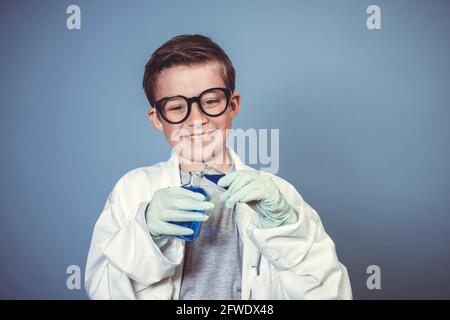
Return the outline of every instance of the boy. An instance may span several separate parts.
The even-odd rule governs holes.
[[[226,53],[209,38],[201,35],[183,35],[172,38],[154,52],[145,69],[143,86],[151,106],[148,111],[149,120],[154,127],[163,132],[174,151],[169,161],[129,171],[118,181],[108,198],[103,211],[95,226],[87,263],[85,288],[90,298],[95,299],[352,299],[352,293],[346,268],[338,261],[333,242],[325,232],[317,213],[302,198],[292,186],[281,178],[249,168],[242,163],[234,152],[226,147],[226,136],[240,108],[240,94],[235,89],[235,71]],[[219,196],[208,197],[181,187],[198,172],[214,174],[226,173],[218,182],[212,182],[198,175],[200,183],[214,194],[220,190]],[[181,226],[180,222],[202,222],[201,231],[197,239],[189,242],[180,238],[193,234],[192,229]]]

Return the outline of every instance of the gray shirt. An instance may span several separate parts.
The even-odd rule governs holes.
[[[212,300],[216,299],[235,300],[241,300],[242,258],[242,244],[239,236],[235,218],[235,210],[226,208],[223,203],[217,200],[220,195],[219,187],[212,182],[202,177],[201,186],[208,191],[214,191],[214,197],[215,208],[206,212],[210,216],[208,220],[202,223],[199,237],[193,241],[186,241],[184,259],[183,274],[181,286],[180,299],[185,300]],[[180,171],[182,184],[188,183],[190,175],[186,172]]]

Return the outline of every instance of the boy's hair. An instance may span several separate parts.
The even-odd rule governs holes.
[[[191,35],[185,35],[174,36],[173,38],[166,42],[155,51],[146,65],[143,80],[143,87],[147,98],[152,106],[155,102],[155,89],[158,78],[162,70],[173,67],[183,65],[191,65],[211,62],[215,62],[219,63],[221,75],[228,89],[234,92],[235,86],[235,70],[229,58],[222,48],[219,46],[208,37],[199,34]]]

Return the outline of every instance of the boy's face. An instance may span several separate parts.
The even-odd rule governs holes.
[[[171,124],[158,115],[156,109],[152,107],[149,108],[148,113],[149,119],[154,127],[164,132],[165,137],[171,146],[179,150],[184,150],[183,155],[186,160],[196,162],[207,162],[225,151],[227,130],[231,128],[232,121],[238,113],[240,105],[240,96],[239,92],[235,91],[230,98],[229,106],[223,114],[217,117],[212,117],[208,116],[201,111],[197,103],[193,103],[189,117],[183,122],[179,124]],[[222,78],[218,66],[215,62],[187,66],[177,66],[163,70],[159,76],[155,93],[155,102],[165,97],[180,95],[190,98],[191,97],[198,96],[204,91],[211,88],[220,87],[225,88],[226,86]]]

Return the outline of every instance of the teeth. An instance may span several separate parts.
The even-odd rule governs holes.
[[[202,138],[211,136],[217,130],[211,130],[213,131],[209,131],[200,133],[196,133],[188,135],[183,136],[183,138],[197,139],[201,139]]]
[[[205,132],[198,134],[194,134],[191,136],[196,137],[204,137],[208,136],[212,133],[214,132],[212,131],[208,131],[210,132]]]

